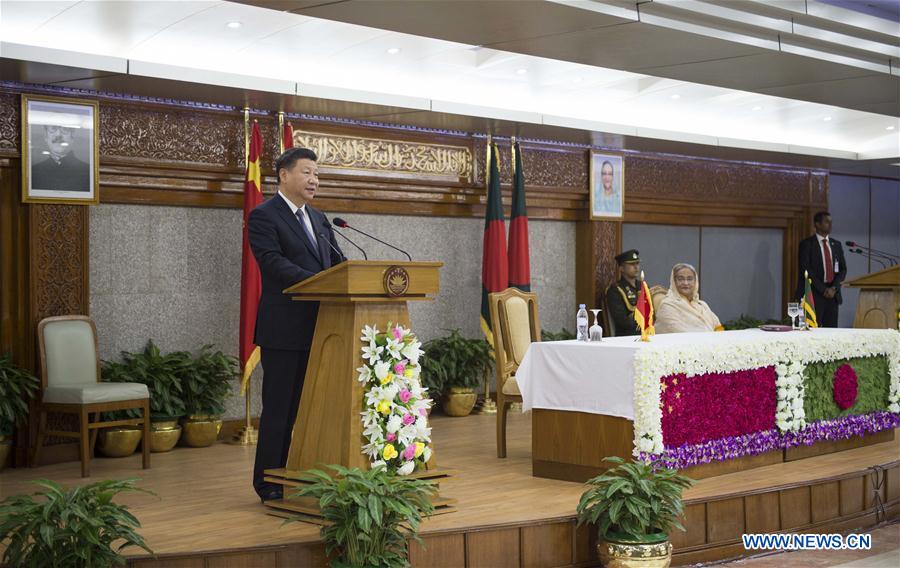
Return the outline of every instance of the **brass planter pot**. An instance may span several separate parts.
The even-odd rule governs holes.
[[[178,424],[177,418],[173,420],[157,421],[151,421],[150,444],[150,448],[151,452],[167,452],[173,449],[181,437],[182,429]]]
[[[598,555],[603,566],[609,568],[668,568],[671,563],[673,547],[664,534],[660,534],[657,539],[647,538],[658,542],[642,542],[610,540],[602,540],[597,545]]]
[[[443,396],[443,409],[445,414],[449,416],[458,417],[466,416],[470,414],[475,404],[477,396],[473,388],[467,388],[451,387],[447,393]]]
[[[9,456],[12,451],[12,438],[7,436],[0,436],[0,470],[4,469],[9,460]]]
[[[98,435],[97,447],[101,454],[107,457],[126,457],[131,455],[135,452],[142,437],[142,429],[135,427],[114,427],[101,429]]]
[[[186,416],[182,421],[183,431],[183,440],[186,445],[192,447],[207,447],[216,442],[219,433],[222,427],[222,420],[216,416],[196,415]]]

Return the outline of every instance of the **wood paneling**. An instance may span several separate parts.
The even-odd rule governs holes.
[[[716,543],[738,539],[744,531],[744,503],[742,497],[735,498],[707,503],[707,542]]]
[[[423,538],[421,544],[414,541],[410,542],[409,549],[410,564],[415,568],[457,568],[465,565],[466,560],[465,553],[465,534],[455,534],[439,535]]]
[[[542,409],[533,409],[533,429],[532,456],[535,475],[583,482],[609,467],[602,459],[611,456],[629,457],[633,446],[633,426],[631,421],[623,418],[579,412],[553,411]]]
[[[900,499],[900,465],[896,465],[888,469],[887,468],[885,473],[886,477],[885,484],[886,482],[886,492],[888,501],[892,501]]]
[[[813,523],[817,523],[827,521],[836,518],[840,515],[840,505],[839,482],[831,482],[811,486],[811,497],[812,515],[811,519]]]
[[[670,540],[675,549],[685,548],[703,545],[707,542],[707,525],[706,504],[704,503],[685,505],[683,519],[681,521],[686,530],[682,531],[676,529],[670,533]]]
[[[215,555],[211,555],[206,558],[206,568],[255,568],[261,566],[278,566],[278,557],[276,552],[253,552],[251,553],[246,553]]]
[[[756,495],[750,495],[744,498],[746,533],[766,533],[775,532],[780,529],[779,508],[779,494],[776,492],[769,492]]]
[[[520,564],[520,552],[519,529],[515,528],[490,530],[466,533],[466,568],[518,568]]]
[[[597,555],[596,550],[597,537],[596,530],[593,526],[585,525],[580,525],[575,530],[574,563],[581,565],[596,560]]]
[[[781,526],[782,530],[787,530],[808,525],[811,519],[810,506],[810,488],[805,486],[786,490],[781,492],[780,497],[780,508]]]
[[[782,451],[778,450],[761,454],[744,456],[726,461],[712,462],[688,468],[682,471],[683,474],[694,479],[702,479],[755,468],[783,462],[783,456]]]
[[[863,511],[863,476],[840,480],[840,513],[842,517]]]
[[[526,568],[548,568],[568,566],[573,563],[574,522],[568,521],[566,522],[529,526],[521,528],[521,567]]]
[[[164,558],[136,560],[130,563],[132,568],[206,568],[206,560],[202,557],[180,558]]]

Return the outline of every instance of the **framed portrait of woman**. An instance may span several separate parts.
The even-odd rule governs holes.
[[[591,220],[604,219],[622,219],[624,210],[624,161],[621,155],[603,153],[592,151],[590,162],[590,216]]]
[[[22,112],[22,165],[23,201],[33,203],[59,203],[92,205],[99,202],[99,167],[98,132],[99,120],[98,103],[95,101],[23,94],[21,98]]]

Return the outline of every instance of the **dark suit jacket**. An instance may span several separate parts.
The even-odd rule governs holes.
[[[329,246],[328,241],[339,250],[333,231],[323,213],[307,205],[306,209],[318,241],[318,257],[286,201],[277,194],[251,211],[248,220],[248,236],[250,245],[261,272],[262,287],[255,330],[254,343],[263,348],[290,350],[305,350],[310,348],[314,332],[319,302],[293,301],[281,291],[344,260]]]
[[[48,157],[47,159],[33,165],[31,172],[31,187],[35,189],[50,190],[81,191],[88,192],[93,189],[90,185],[90,165],[78,159],[71,152],[61,159],[59,163]]]
[[[822,250],[818,243],[818,236],[814,235],[801,241],[799,248],[799,279],[796,297],[799,298],[803,296],[805,285],[803,281],[804,271],[808,271],[812,284],[813,291],[819,295],[823,295],[826,288],[834,286],[838,289],[834,300],[840,305],[842,303],[841,284],[846,277],[847,267],[842,247],[839,241],[829,237],[829,246],[831,250],[832,262],[837,262],[839,269],[834,271],[834,278],[832,282],[824,282],[824,268]]]

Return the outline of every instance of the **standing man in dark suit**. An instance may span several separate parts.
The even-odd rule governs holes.
[[[817,321],[820,327],[837,327],[839,306],[842,302],[841,285],[847,273],[847,266],[840,241],[829,237],[832,227],[832,217],[826,210],[815,213],[814,220],[816,234],[801,241],[799,248],[799,280],[796,297],[802,297],[804,292],[804,272],[808,273],[811,283]]]
[[[277,159],[275,168],[278,181],[278,193],[253,210],[248,217],[248,235],[250,245],[261,272],[262,287],[253,342],[261,348],[261,361],[264,373],[262,389],[262,406],[253,482],[254,489],[263,501],[282,498],[281,486],[264,482],[264,469],[284,467],[289,450],[292,430],[297,413],[317,317],[318,302],[293,301],[281,291],[344,260],[337,244],[330,224],[322,213],[310,206],[319,186],[316,154],[307,148],[293,148],[286,151]]]

